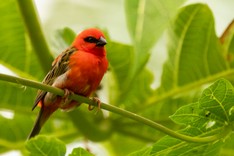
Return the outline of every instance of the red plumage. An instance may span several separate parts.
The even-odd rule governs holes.
[[[104,36],[102,32],[95,28],[91,28],[85,30],[78,35],[75,39],[71,46],[60,54],[54,61],[51,69],[46,76],[43,81],[43,83],[81,95],[88,97],[96,90],[99,85],[102,78],[108,67],[108,62],[106,56],[106,52],[105,47],[106,41]],[[64,110],[68,110],[74,108],[80,104],[75,101],[64,102],[64,99],[51,93],[39,90],[35,101],[33,109],[38,105],[40,105],[41,109],[35,124],[29,136],[29,138],[33,137],[39,133],[41,128],[54,111],[55,111],[59,108]]]

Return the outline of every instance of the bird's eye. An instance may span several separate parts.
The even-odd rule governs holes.
[[[88,37],[84,38],[84,41],[91,43],[97,43],[98,41],[96,38],[92,37]]]

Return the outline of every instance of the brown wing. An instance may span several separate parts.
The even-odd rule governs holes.
[[[65,73],[68,69],[69,57],[70,59],[71,54],[78,50],[77,49],[73,47],[69,47],[69,48],[62,52],[55,60],[52,64],[52,68],[51,69],[45,77],[43,81],[41,82],[48,85],[52,85],[53,84],[55,79],[59,76]],[[36,107],[40,100],[43,99],[47,92],[45,91],[39,90],[36,97],[32,110]]]

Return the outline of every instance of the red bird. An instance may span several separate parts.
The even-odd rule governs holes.
[[[106,57],[106,51],[104,47],[107,43],[103,34],[101,31],[95,28],[91,28],[85,30],[78,35],[70,47],[64,51],[53,61],[51,69],[46,76],[43,81],[43,83],[65,90],[65,96],[61,97],[45,91],[39,90],[35,101],[32,110],[38,105],[41,107],[38,117],[32,130],[28,138],[33,137],[39,133],[41,128],[54,111],[55,111],[59,108],[64,110],[68,110],[80,105],[78,102],[64,98],[71,93],[73,93],[88,97],[97,89],[102,78],[108,67],[108,61]]]

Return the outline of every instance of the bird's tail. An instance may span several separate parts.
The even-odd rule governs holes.
[[[45,110],[45,106],[42,106],[39,113],[33,128],[29,136],[28,135],[28,140],[33,137],[37,135],[37,133],[38,135],[42,127],[51,115],[55,110],[53,110],[46,108]]]

